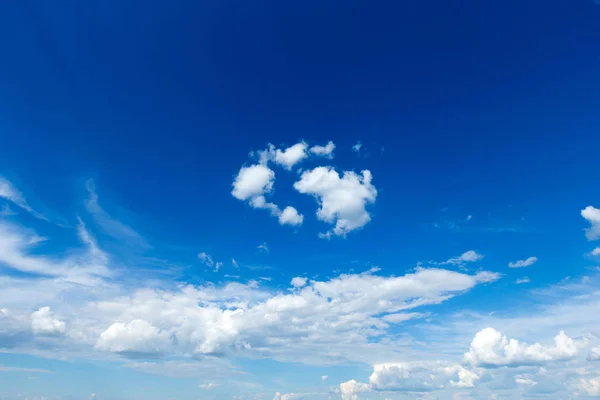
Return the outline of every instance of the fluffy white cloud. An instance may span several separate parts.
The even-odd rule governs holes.
[[[290,225],[295,226],[303,224],[303,215],[299,214],[295,208],[288,205],[281,213],[279,216],[279,223],[282,225]]]
[[[579,386],[580,391],[585,393],[589,396],[594,397],[600,397],[600,376],[595,378],[589,379],[581,379]]]
[[[275,176],[275,172],[266,166],[261,164],[257,164],[246,167],[242,167],[234,179],[233,186],[232,195],[238,199],[243,201],[251,199],[251,198],[261,196],[271,191],[273,187]]]
[[[95,347],[100,350],[118,353],[145,354],[162,354],[170,345],[170,338],[168,332],[160,330],[144,320],[136,319],[126,323],[118,322],[113,324],[100,335]]]
[[[508,264],[509,268],[519,268],[528,267],[534,264],[538,261],[538,257],[528,257],[527,259],[515,261],[516,262],[511,262]]]
[[[581,211],[581,216],[589,222],[591,226],[586,229],[586,237],[590,240],[595,240],[600,238],[600,210],[592,206],[589,206]]]
[[[352,146],[352,150],[355,152],[359,153],[362,147],[362,144],[359,140],[357,143]]]
[[[307,157],[307,149],[308,145],[304,142],[300,142],[287,148],[284,150],[276,149],[274,155],[273,160],[274,162],[283,166],[290,171],[294,165],[295,165]]]
[[[278,217],[280,225],[289,225],[296,226],[301,225],[303,221],[303,217],[294,207],[288,206],[282,211],[279,206],[266,200],[265,195],[272,191],[275,178],[275,173],[264,164],[258,164],[247,167],[242,167],[234,180],[232,195],[240,200],[248,201],[248,204],[254,208],[268,210],[272,216]]]
[[[307,282],[307,278],[303,277],[294,277],[291,281],[291,285],[296,288],[300,288],[306,286]]]
[[[480,375],[473,371],[465,368],[461,366],[455,366],[448,369],[447,368],[447,372],[454,373],[458,374],[458,381],[450,380],[449,382],[453,387],[462,388],[472,388],[475,386],[475,382],[480,379]]]
[[[334,235],[344,236],[349,232],[365,225],[372,219],[366,209],[366,204],[375,202],[378,190],[371,184],[372,176],[369,170],[364,170],[360,176],[352,171],[345,171],[342,178],[332,167],[318,167],[302,173],[300,180],[295,183],[294,187],[299,193],[314,195],[320,206],[317,212],[317,217],[321,220],[336,226],[323,235],[328,236]]]
[[[317,145],[310,148],[309,152],[314,155],[319,156],[321,156],[329,158],[333,158],[333,152],[335,149],[335,144],[331,141],[330,141],[324,146]]]
[[[357,400],[358,398],[357,393],[366,392],[372,391],[370,385],[363,383],[358,382],[355,380],[349,380],[351,381],[344,382],[340,384],[341,398],[343,400]]]
[[[555,360],[561,360],[571,358],[577,354],[578,350],[578,345],[562,331],[554,338],[556,345],[552,347],[544,346],[538,343],[530,345],[525,343],[521,343],[517,340],[508,338],[492,328],[486,328],[477,333],[471,343],[470,350],[464,356],[466,362],[478,366],[499,366],[503,365],[510,366],[526,365],[537,364]]]
[[[591,255],[596,256],[600,255],[600,247],[598,247],[593,250],[592,249]]]
[[[587,358],[588,361],[600,361],[600,346],[594,348],[592,348]]]
[[[39,334],[61,334],[65,332],[65,323],[62,321],[54,317],[50,307],[42,307],[37,310],[30,315],[31,323],[31,328],[34,333]]]
[[[325,382],[328,378],[328,376],[326,375],[325,375],[321,376],[322,383],[323,382]]]

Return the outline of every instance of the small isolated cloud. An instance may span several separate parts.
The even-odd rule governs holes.
[[[589,206],[581,211],[581,216],[589,222],[591,226],[585,230],[588,240],[596,240],[600,238],[600,210],[592,206]]]
[[[322,383],[323,382],[325,382],[328,378],[328,376],[326,375],[325,375],[321,376]]]
[[[468,250],[459,256],[451,258],[445,262],[439,263],[443,265],[445,264],[454,265],[461,265],[465,263],[475,262],[481,260],[484,256],[474,250]]]
[[[212,383],[205,383],[207,384],[203,384],[199,385],[199,387],[205,390],[211,390],[219,386],[218,384]]]
[[[537,382],[527,378],[515,378],[515,383],[521,386],[530,387],[537,385]]]
[[[362,147],[362,144],[359,140],[357,143],[352,146],[352,150],[357,153],[359,153]]]
[[[232,264],[235,268],[239,268],[239,265],[235,258],[232,258],[231,262]]]
[[[31,327],[33,332],[37,334],[50,334],[48,335],[63,334],[65,331],[65,323],[62,321],[54,317],[50,307],[45,306],[40,308],[36,311],[32,313],[30,317],[31,321]]]
[[[288,170],[291,170],[294,165],[307,158],[307,150],[308,146],[306,142],[300,142],[283,150],[279,149],[274,149],[271,144],[267,151],[270,152],[270,160],[282,166]]]
[[[291,281],[291,285],[295,288],[300,288],[306,286],[307,282],[307,278],[303,277],[294,277]]]
[[[516,284],[523,284],[531,282],[529,281],[531,280],[527,277],[522,277],[524,278],[520,278],[515,281]]]
[[[333,158],[333,150],[334,152],[336,146],[335,145],[332,141],[329,141],[325,146],[321,146],[317,145],[310,148],[309,152],[314,155],[316,156],[320,156],[329,158]]]
[[[362,227],[372,219],[365,205],[375,202],[377,195],[377,189],[371,184],[372,176],[370,171],[365,170],[359,175],[352,171],[345,171],[342,177],[331,167],[318,167],[302,173],[299,181],[294,184],[294,188],[300,193],[312,195],[316,198],[319,205],[317,216],[319,220],[335,225],[332,229],[320,235],[323,237],[344,236],[349,232]]]
[[[469,221],[473,218],[472,215],[469,215],[466,217],[466,221]]]
[[[263,252],[268,253],[270,250],[266,242],[264,242],[256,247],[261,252]]]
[[[508,366],[531,365],[539,364],[551,361],[568,359],[574,357],[578,352],[578,344],[562,331],[554,338],[555,346],[546,346],[536,343],[531,345],[522,343],[515,339],[509,339],[493,328],[487,328],[478,332],[471,343],[470,350],[464,356],[465,362],[475,366],[489,367],[490,366]]]
[[[597,247],[593,250],[592,250],[591,254],[592,256],[596,256],[600,255],[600,247]]]
[[[580,379],[579,387],[580,391],[585,393],[589,396],[596,397],[600,396],[600,375],[599,377],[590,379],[589,380],[585,379]]]
[[[290,225],[295,226],[303,224],[303,215],[299,214],[295,208],[288,205],[281,213],[279,216],[279,223],[282,225]]]
[[[508,264],[509,268],[519,268],[528,267],[534,264],[538,261],[538,257],[530,257],[528,258],[523,260],[519,260],[514,262],[511,262]]]

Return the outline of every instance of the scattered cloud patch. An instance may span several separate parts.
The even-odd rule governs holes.
[[[352,146],[352,151],[359,153],[362,147],[362,145],[361,141],[359,141]]]
[[[218,384],[212,383],[207,383],[205,384],[201,384],[198,386],[202,389],[207,390],[211,390],[219,386]]]
[[[526,277],[522,277],[524,278],[520,278],[515,281],[516,284],[523,284],[528,283],[530,282],[530,278]]]
[[[592,348],[587,358],[588,361],[600,361],[600,346],[594,348]]]
[[[294,277],[291,281],[291,285],[295,288],[300,288],[306,286],[307,282],[307,278],[303,277]]]
[[[319,205],[317,216],[319,220],[336,225],[331,230],[323,234],[322,237],[344,236],[349,232],[362,227],[370,221],[371,217],[366,208],[367,204],[376,202],[377,190],[372,184],[372,176],[369,170],[365,170],[359,175],[352,171],[345,171],[342,177],[331,167],[318,167],[302,173],[299,181],[294,184],[294,188],[300,193],[312,195],[316,198]]]
[[[528,267],[534,264],[538,261],[538,257],[529,257],[526,259],[522,260],[518,260],[514,262],[511,262],[508,264],[509,268],[519,268]]]
[[[279,223],[282,225],[288,225],[295,226],[302,225],[304,219],[303,215],[299,214],[295,208],[288,205],[281,213],[279,216]]]
[[[600,238],[600,210],[592,206],[589,206],[581,211],[581,216],[585,219],[590,223],[590,227],[586,229],[586,237],[590,240],[596,240]]]
[[[0,197],[12,203],[17,206],[26,211],[36,218],[43,220],[47,220],[47,218],[40,213],[34,210],[28,203],[23,195],[11,182],[4,178],[0,176]],[[10,210],[7,207],[6,210]]]
[[[537,382],[527,378],[515,378],[515,383],[521,386],[530,387],[537,385]]]
[[[258,245],[257,248],[260,251],[258,252],[262,252],[266,253],[270,252],[270,248],[268,246],[266,242],[262,242],[264,243]]]
[[[325,157],[329,158],[333,158],[333,150],[334,152],[336,146],[335,145],[332,141],[330,141],[324,146],[316,145],[310,148],[309,152],[314,155],[317,156]]]
[[[327,375],[323,375],[322,377],[321,375],[321,381],[324,382],[328,379],[328,376]]]
[[[438,263],[440,265],[462,265],[466,263],[470,263],[475,262],[481,260],[484,256],[474,250],[468,250],[459,256],[451,258],[444,262]]]
[[[597,247],[593,250],[592,250],[591,254],[592,256],[596,256],[600,255],[600,247]]]

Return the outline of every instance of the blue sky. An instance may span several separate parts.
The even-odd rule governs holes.
[[[283,2],[101,1],[49,3],[35,0],[7,3],[0,15],[0,267],[0,400],[304,399],[452,399],[591,398],[600,396],[600,290],[600,169],[598,163],[600,112],[600,7],[594,0],[477,2]]]

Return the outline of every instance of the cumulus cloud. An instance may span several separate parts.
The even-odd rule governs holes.
[[[458,381],[450,380],[449,382],[453,387],[462,388],[472,388],[475,386],[475,382],[480,379],[480,375],[473,371],[465,368],[461,366],[456,366],[449,368],[447,368],[447,372],[454,373],[458,374]]]
[[[600,255],[600,247],[596,247],[593,251],[592,249],[591,255],[596,256]]]
[[[538,257],[528,257],[527,259],[515,261],[516,262],[511,262],[508,264],[509,268],[519,268],[528,267],[534,264],[538,261]]]
[[[290,225],[295,226],[303,224],[303,215],[299,214],[295,208],[288,205],[281,213],[279,216],[279,223],[282,225]]]
[[[326,375],[325,375],[321,376],[322,383],[323,382],[325,382],[328,378],[328,376]]]
[[[357,400],[358,398],[357,392],[358,393],[371,391],[371,387],[367,384],[358,382],[355,380],[349,380],[351,381],[344,382],[340,384],[341,400]]]
[[[271,191],[273,187],[275,176],[275,172],[266,166],[261,164],[257,164],[246,167],[244,165],[239,171],[237,175],[234,179],[233,186],[232,195],[238,199],[243,201],[251,199],[255,197],[261,196]]]
[[[309,152],[314,155],[319,156],[330,158],[330,159],[333,158],[333,152],[335,149],[335,144],[331,141],[330,141],[324,146],[316,145],[310,148]]]
[[[307,278],[303,277],[294,277],[291,281],[291,285],[296,288],[300,288],[306,286],[307,282]]]
[[[272,191],[275,178],[275,173],[265,165],[261,164],[258,164],[247,167],[242,167],[234,180],[232,195],[238,199],[243,201],[247,201],[250,206],[257,209],[265,209],[269,211],[272,216],[277,217],[281,225],[289,225],[296,226],[301,225],[303,221],[303,217],[294,207],[288,206],[282,211],[279,206],[266,200],[265,195]]]
[[[591,226],[586,229],[586,237],[590,240],[596,240],[600,238],[600,210],[592,206],[589,206],[581,211],[581,216],[589,222]]]
[[[372,219],[365,205],[375,202],[377,195],[377,189],[371,184],[372,176],[369,170],[365,170],[359,175],[352,171],[345,171],[342,177],[331,167],[318,167],[302,173],[299,181],[294,184],[294,188],[300,193],[312,195],[316,198],[319,205],[317,216],[319,220],[335,225],[334,228],[322,235],[326,237],[333,235],[344,236],[349,232],[362,227]]]
[[[30,315],[31,323],[31,328],[34,333],[39,334],[48,334],[52,335],[57,334],[63,334],[65,331],[65,323],[62,321],[54,317],[50,307],[46,306],[47,307],[42,307],[37,310]]]
[[[549,361],[569,359],[575,356],[578,351],[578,345],[562,331],[554,338],[555,346],[545,346],[538,343],[529,345],[525,343],[521,343],[515,339],[509,339],[493,328],[486,328],[477,333],[471,343],[469,352],[465,353],[464,358],[467,363],[478,366],[509,366],[528,365],[544,363]]]
[[[307,150],[308,146],[306,142],[300,142],[283,150],[279,149],[273,150],[271,147],[270,151],[272,151],[272,161],[280,165],[289,170],[295,165],[307,157]]]
[[[170,343],[169,333],[161,330],[144,320],[136,319],[126,323],[118,322],[113,324],[100,335],[95,347],[100,350],[118,353],[131,354],[161,354],[169,347]]]

